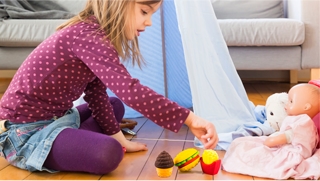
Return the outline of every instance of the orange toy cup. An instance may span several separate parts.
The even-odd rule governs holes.
[[[220,169],[221,164],[221,160],[220,159],[210,164],[205,164],[202,159],[202,158],[201,156],[200,160],[202,171],[207,174],[214,175],[218,173]]]

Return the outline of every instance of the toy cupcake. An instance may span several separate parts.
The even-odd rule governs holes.
[[[174,165],[172,157],[165,151],[162,151],[158,156],[156,160],[155,165],[157,172],[158,176],[161,177],[170,177],[172,173],[173,167]]]

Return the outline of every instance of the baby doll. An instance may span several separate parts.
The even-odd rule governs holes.
[[[317,130],[311,118],[315,116],[319,111],[320,88],[311,84],[298,84],[290,89],[288,93],[288,102],[285,108],[288,115],[284,120],[279,131],[269,136],[249,137],[241,137],[232,141],[222,161],[222,169],[229,172],[244,174],[275,179],[286,179],[300,175],[301,170],[295,170],[301,162],[311,157],[314,152],[319,139],[318,136]],[[320,171],[310,169],[311,172],[318,172]]]
[[[319,112],[320,108],[319,106],[320,98],[320,88],[317,87],[311,84],[298,84],[290,89],[288,94],[289,98],[288,102],[285,107],[288,116],[293,116],[303,114],[307,114],[311,119],[315,117]],[[291,143],[292,131],[293,130],[288,130],[284,132],[286,133],[277,133],[276,132],[277,136],[272,135],[265,140],[264,144],[267,146],[272,147],[285,144],[287,143]]]

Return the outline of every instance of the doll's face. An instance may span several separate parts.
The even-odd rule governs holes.
[[[315,99],[319,99],[314,97],[314,94],[311,93],[312,89],[308,86],[310,85],[298,85],[293,87],[289,90],[288,97],[288,102],[285,108],[288,115],[290,116],[302,114],[309,114],[310,110],[314,109],[314,103]]]
[[[291,116],[301,114],[303,111],[303,107],[305,103],[305,101],[299,92],[302,92],[297,88],[291,88],[288,94],[288,103],[287,103],[285,108],[288,115]]]

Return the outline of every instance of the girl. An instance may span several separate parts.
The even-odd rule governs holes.
[[[140,65],[142,61],[137,38],[147,27],[152,25],[151,18],[161,5],[161,0],[132,0],[128,1],[112,0],[88,0],[84,10],[59,27],[57,32],[45,40],[30,54],[18,70],[0,103],[0,119],[3,126],[0,136],[0,150],[3,156],[13,165],[30,171],[45,170],[50,172],[59,171],[79,171],[100,174],[105,174],[115,170],[123,157],[123,147],[129,152],[148,150],[144,144],[127,140],[120,130],[119,123],[123,115],[123,105],[118,99],[107,97],[106,88],[110,89],[125,103],[159,125],[174,132],[178,132],[182,125],[186,124],[197,138],[201,140],[206,148],[214,148],[218,141],[215,126],[186,109],[158,94],[149,88],[140,84],[139,80],[132,78],[119,59],[132,59],[132,63]],[[84,99],[88,104],[72,109],[72,102],[78,98],[84,92]]]

